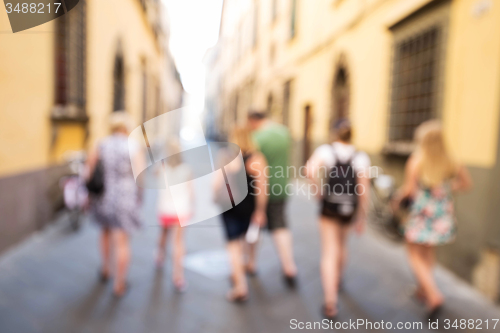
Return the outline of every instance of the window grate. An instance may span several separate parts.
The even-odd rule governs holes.
[[[440,37],[442,32],[440,26],[433,26],[411,37],[399,42],[395,45],[394,56],[390,122],[389,137],[390,142],[407,142],[412,141],[415,129],[419,124],[436,116],[438,77],[438,63],[440,55]]]

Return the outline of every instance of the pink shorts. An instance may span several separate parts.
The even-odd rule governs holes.
[[[178,216],[174,215],[160,215],[159,217],[161,226],[165,228],[167,227],[180,226],[180,222]],[[181,217],[182,220],[185,221],[189,219],[189,217]]]

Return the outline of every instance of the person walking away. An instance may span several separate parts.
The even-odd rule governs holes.
[[[185,253],[184,234],[182,224],[186,223],[192,215],[194,199],[194,189],[191,187],[185,191],[176,193],[176,197],[175,204],[169,189],[159,191],[158,206],[158,213],[160,224],[162,228],[158,244],[156,263],[158,268],[162,268],[165,259],[166,249],[166,245],[169,233],[172,233],[173,241],[172,255],[173,259],[173,282],[177,291],[184,292],[187,286],[184,278],[183,261]],[[164,167],[159,170],[164,173],[168,184],[174,184],[186,183],[193,178],[190,166],[183,162],[179,144],[172,139],[167,146],[170,157],[165,160]]]
[[[293,255],[292,234],[288,228],[285,216],[285,207],[287,200],[286,186],[288,182],[288,171],[290,143],[291,139],[288,129],[283,125],[273,122],[267,118],[265,113],[260,111],[250,111],[248,115],[248,122],[249,126],[252,130],[253,138],[262,153],[266,159],[269,167],[269,201],[266,212],[267,216],[267,227],[271,234],[280,260],[285,283],[291,288],[295,287],[297,270]],[[250,257],[247,268],[248,274],[255,274],[256,270],[256,243],[250,246]]]
[[[89,177],[95,171],[98,164],[102,167],[104,188],[102,193],[91,197],[91,212],[95,220],[101,227],[100,243],[102,264],[100,272],[101,281],[106,282],[114,272],[114,295],[119,297],[124,295],[128,289],[127,274],[130,261],[130,247],[129,242],[130,234],[142,225],[139,217],[140,203],[140,193],[134,179],[131,162],[136,164],[139,169],[144,162],[143,155],[138,146],[131,142],[129,145],[128,136],[131,126],[131,120],[126,112],[121,111],[110,114],[110,126],[111,134],[98,143],[97,147],[89,156],[88,163]],[[115,262],[114,271],[112,268],[111,251],[113,251]],[[129,156],[133,156],[132,161]]]
[[[363,231],[365,226],[369,199],[369,176],[370,160],[367,154],[358,150],[351,144],[352,130],[349,120],[339,120],[335,127],[336,140],[331,144],[326,144],[317,148],[307,163],[307,177],[318,186],[321,202],[321,211],[319,219],[321,243],[321,276],[324,295],[324,304],[322,308],[322,313],[325,318],[332,319],[337,315],[338,293],[343,270],[345,266],[347,255],[346,241],[349,231],[354,224],[359,234]],[[323,185],[325,178],[327,183]]]
[[[435,246],[447,244],[454,240],[456,232],[456,223],[452,193],[470,189],[472,185],[471,179],[467,169],[452,159],[446,147],[440,122],[436,120],[431,120],[421,124],[414,133],[417,144],[417,149],[409,158],[406,164],[404,185],[396,198],[397,205],[404,201],[409,202],[409,214],[405,228],[405,234],[410,265],[418,283],[415,295],[418,299],[424,301],[429,311],[429,318],[435,318],[442,306],[444,301],[443,295],[439,290],[433,276],[433,271],[435,259]]]
[[[245,235],[249,227],[250,223],[254,223],[261,227],[265,226],[266,222],[266,207],[268,199],[266,192],[266,162],[264,157],[255,147],[252,140],[250,132],[247,128],[239,127],[234,129],[230,136],[229,141],[238,145],[241,149],[244,165],[235,165],[233,162],[225,167],[228,179],[233,174],[237,174],[240,169],[245,167],[248,194],[239,204],[222,214],[222,218],[227,242],[227,249],[229,256],[231,267],[231,281],[233,286],[226,296],[228,300],[234,302],[243,302],[247,300],[248,294],[248,286],[245,273],[244,254],[245,247],[244,240]],[[217,193],[222,189],[216,186],[214,190]],[[214,184],[220,184],[225,183],[220,179]]]

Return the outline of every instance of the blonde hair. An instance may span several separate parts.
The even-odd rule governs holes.
[[[441,124],[438,120],[430,120],[423,123],[416,129],[415,138],[418,144],[418,148],[417,153],[419,157],[419,167],[420,181],[426,186],[433,187],[438,185],[455,174],[457,170],[457,164],[451,157],[446,147]]]
[[[238,145],[240,148],[243,154],[252,152],[256,150],[256,148],[251,135],[250,129],[247,127],[237,126],[239,127],[234,128],[230,136],[229,141]]]
[[[110,131],[113,133],[121,131],[125,131],[129,134],[132,128],[132,120],[130,116],[124,111],[114,111],[109,117],[109,123]]]

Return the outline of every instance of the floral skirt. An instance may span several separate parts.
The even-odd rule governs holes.
[[[405,237],[408,242],[412,243],[428,245],[442,245],[452,242],[455,238],[457,229],[453,201],[448,191],[441,191],[439,192],[431,190],[420,190],[415,197],[405,228]]]

